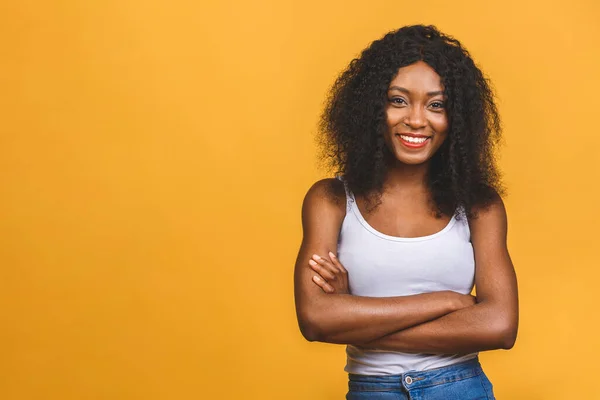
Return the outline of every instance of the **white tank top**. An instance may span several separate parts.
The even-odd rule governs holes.
[[[467,219],[456,220],[456,213],[444,229],[434,234],[422,237],[406,238],[387,235],[376,230],[367,223],[357,206],[353,195],[344,181],[346,189],[346,215],[343,221],[338,243],[338,258],[348,271],[351,295],[378,297],[404,296],[446,290],[450,290],[464,294],[469,294],[473,288],[475,267],[474,256]],[[345,371],[353,374],[374,375],[400,374],[412,370],[420,371],[444,366],[474,358],[478,353],[458,355],[418,354],[379,350],[365,350],[352,345],[346,345],[347,361]]]

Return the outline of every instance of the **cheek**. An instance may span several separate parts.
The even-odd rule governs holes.
[[[432,122],[432,126],[435,131],[439,134],[444,134],[444,136],[447,132],[449,127],[448,120],[445,114],[443,115],[438,115],[438,118],[433,119]]]
[[[388,127],[391,128],[398,124],[399,124],[403,117],[402,111],[399,109],[392,107],[388,107],[386,111],[386,117]]]

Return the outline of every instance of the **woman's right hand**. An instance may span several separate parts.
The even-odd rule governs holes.
[[[339,261],[337,257],[331,251],[329,253],[330,260],[315,254],[309,262],[310,267],[319,275],[313,276],[313,282],[321,288],[325,293],[332,294],[349,294],[349,283],[347,270],[345,268]]]

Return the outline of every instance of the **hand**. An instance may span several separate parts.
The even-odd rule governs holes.
[[[473,305],[477,304],[477,299],[469,294],[459,294],[458,305],[459,309],[473,306]]]
[[[463,294],[455,292],[451,292],[453,298],[453,302],[455,310],[457,310],[475,305],[477,302],[475,297],[469,294]]]
[[[349,284],[347,271],[332,252],[329,252],[329,254],[331,261],[315,254],[309,262],[310,267],[319,275],[313,276],[313,282],[321,288],[325,292],[329,294],[349,294]]]

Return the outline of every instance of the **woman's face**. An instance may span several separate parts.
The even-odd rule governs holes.
[[[448,123],[445,107],[445,100],[440,76],[427,64],[421,60],[408,66],[400,68],[388,87],[386,112],[387,116],[387,132],[385,140],[389,148],[400,163],[413,165],[420,164],[429,161],[447,137]]]

